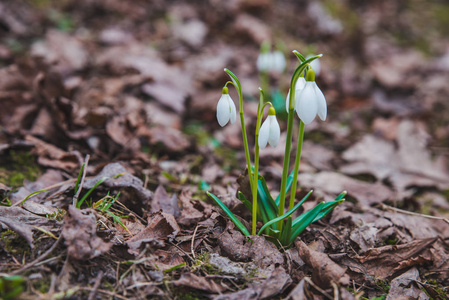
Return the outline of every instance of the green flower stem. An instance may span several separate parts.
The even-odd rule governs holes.
[[[271,92],[270,88],[269,77],[268,72],[264,71],[261,71],[259,74],[259,78],[262,90],[267,91],[267,98],[270,98]]]
[[[252,178],[251,164],[249,150],[247,137],[243,110],[243,100],[241,96],[240,99],[240,113],[239,111],[242,130],[242,135],[244,144],[245,154],[249,178],[251,190],[257,189],[257,183],[254,189],[252,180],[253,176]]]
[[[285,206],[285,201],[287,181],[289,167],[291,147],[293,131],[293,127],[294,115],[295,114],[294,110],[290,105],[289,110],[287,128],[287,134],[285,148],[283,168],[281,184],[280,197],[279,207],[278,214],[280,216],[284,214]],[[283,221],[282,220],[278,222],[278,231],[282,232]],[[289,101],[292,102],[292,95],[294,92],[290,91],[290,97]]]
[[[260,127],[263,116],[263,110],[266,104],[264,106],[264,97],[263,90],[259,87],[260,93],[259,103],[258,105],[257,116],[255,136],[255,148],[254,153],[255,151],[254,162],[254,170],[252,188],[252,235],[256,235],[257,223],[258,202],[257,193],[258,180],[259,162],[259,143],[258,145]],[[266,103],[271,105],[271,102]]]
[[[241,85],[236,75],[228,69],[226,67],[224,70],[230,77],[232,81],[232,82],[227,81],[226,85],[230,82],[236,89],[238,93],[239,97],[239,112],[241,124],[243,141],[244,145],[245,155],[247,166],[248,173],[250,184],[251,189],[253,189],[252,183],[251,164],[249,150],[245,123],[244,119],[243,102],[243,97],[241,87]]]
[[[294,168],[292,185],[291,187],[291,191],[289,209],[290,211],[294,206],[294,202],[296,193],[297,183],[297,179],[299,171],[299,167],[300,163],[302,148],[303,144],[304,134],[305,125],[303,121],[300,121],[299,133],[298,140],[297,149]]]

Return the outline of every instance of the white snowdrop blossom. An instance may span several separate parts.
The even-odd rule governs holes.
[[[276,71],[274,72],[282,73],[284,70],[286,66],[286,62],[284,54],[280,51],[274,51],[272,54],[272,61],[271,70]]]
[[[306,83],[306,81],[304,77],[299,77],[295,85],[295,95],[296,95],[300,93],[304,87]],[[286,98],[286,110],[288,114],[289,107],[288,106],[289,104],[290,90],[290,88]]]
[[[217,107],[217,119],[219,124],[223,127],[230,121],[232,125],[236,120],[236,107],[233,100],[232,99],[228,93],[228,89],[227,87],[223,87],[223,92],[221,97],[218,102]]]
[[[279,73],[283,72],[286,66],[286,62],[284,54],[280,51],[275,51],[273,52],[268,52],[260,53],[257,60],[257,67],[259,71],[264,72],[270,72],[270,71]]]
[[[276,147],[278,145],[280,137],[280,127],[275,115],[275,111],[273,107],[270,107],[268,116],[262,125],[259,132],[258,144],[261,149],[264,149],[268,142],[272,147]]]
[[[317,114],[321,120],[325,120],[327,116],[327,104],[324,96],[314,80],[314,73],[312,69],[307,72],[307,81],[304,87],[301,92],[295,95],[295,109],[299,117],[304,123],[306,125],[310,124],[315,118]]]

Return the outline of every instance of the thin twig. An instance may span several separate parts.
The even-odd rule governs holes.
[[[88,300],[94,300],[95,297],[98,289],[101,283],[102,277],[103,279],[103,271],[100,270],[100,271],[97,276],[95,283],[92,290],[89,295]]]
[[[61,235],[54,244],[44,253],[39,257],[33,261],[22,267],[21,268],[14,271],[10,274],[15,275],[19,274],[22,272],[32,267],[43,260],[58,246],[62,239]]]
[[[195,257],[194,248],[194,242],[195,238],[198,228],[201,225],[197,225],[195,229],[192,237],[191,246],[191,252],[194,259],[197,257]]]
[[[78,191],[77,189],[76,193],[73,198],[73,206],[76,206],[77,202],[83,186],[87,171],[88,164],[90,156],[88,153],[85,158],[83,172],[81,179],[81,180],[78,186]]]
[[[446,218],[442,217],[432,216],[414,212],[412,212],[400,209],[386,205],[382,203],[380,203],[381,208],[385,210],[389,210],[393,211],[398,212],[409,215],[418,216],[430,219],[442,220],[448,224],[449,224],[449,220]]]
[[[105,290],[97,289],[97,293],[98,292],[108,295],[112,297],[114,297],[125,300],[127,300],[130,298],[127,298],[116,293]],[[92,291],[93,289],[94,288],[84,287],[79,287],[79,290]]]
[[[334,292],[334,300],[338,300],[340,298],[339,296],[339,292],[337,284],[334,282],[331,283],[331,284],[333,288]]]
[[[309,277],[305,277],[304,280],[314,287],[317,290],[329,299],[333,300],[333,297],[330,295],[325,291],[319,287],[314,283],[313,282]]]

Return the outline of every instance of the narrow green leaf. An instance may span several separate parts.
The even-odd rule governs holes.
[[[340,200],[328,202],[324,205],[321,211],[316,217],[313,221],[312,223],[317,221],[324,217],[328,214],[338,205],[343,202],[344,202],[345,199],[340,199]]]
[[[283,226],[281,235],[280,239],[280,243],[284,246],[288,246],[289,243],[292,226],[292,218],[290,217],[288,218],[287,219],[286,224]]]
[[[242,90],[240,82],[235,74],[228,69],[226,67],[224,70],[230,77],[233,83],[235,88],[236,88],[240,98],[242,97]]]
[[[207,195],[213,199],[216,203],[228,216],[231,220],[240,230],[245,236],[251,236],[246,228],[236,217],[229,209],[218,197],[213,194],[209,192],[206,192]]]
[[[78,175],[77,180],[75,183],[74,194],[76,195],[78,191],[80,182],[82,177],[83,172],[85,167],[85,163],[83,163],[83,165],[81,167],[80,171]]]
[[[335,199],[337,201],[343,199],[344,197],[347,193],[347,191],[344,191],[338,195]]]
[[[296,226],[292,226],[290,241],[288,244],[293,243],[297,236],[303,232],[305,228],[311,224],[315,218],[320,212],[325,203],[321,202],[312,209],[305,213],[301,215],[302,219],[301,222],[297,223]]]
[[[104,177],[97,181],[93,187],[82,197],[82,199],[77,202],[76,207],[78,208],[82,207],[81,206],[90,194],[100,185],[105,181],[109,179],[113,179],[121,176],[125,173],[121,173],[111,177]]]
[[[270,220],[276,217],[277,217],[278,208],[271,195],[269,191],[265,180],[263,176],[259,175],[258,186],[257,185],[258,193],[259,206],[265,210]]]
[[[307,199],[313,191],[312,189],[303,199],[290,210],[286,213],[283,215],[271,220],[263,225],[263,226],[259,231],[258,235],[259,235],[269,226],[274,223],[282,220],[289,216],[301,206]]]
[[[252,206],[251,202],[249,202],[241,191],[238,191],[238,195],[237,195],[239,200],[240,200],[251,213],[252,210]]]
[[[296,50],[293,51],[293,52],[297,57],[300,61],[301,63],[305,61],[306,60],[304,56],[299,52]]]
[[[25,201],[37,194],[45,192],[49,193],[48,192],[50,191],[44,190],[40,190],[35,192],[34,192],[25,197],[20,203],[21,207],[23,205]]]

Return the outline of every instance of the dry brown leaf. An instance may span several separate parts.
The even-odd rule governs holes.
[[[381,183],[375,183],[373,184],[357,180],[335,172],[326,171],[314,174],[305,173],[299,174],[298,178],[299,182],[303,188],[312,189],[330,194],[327,198],[333,200],[338,194],[345,190],[348,191],[348,195],[353,197],[363,206],[370,206],[376,203],[380,203],[388,199],[392,199],[394,196],[394,192]]]
[[[172,283],[177,287],[183,287],[189,289],[194,289],[206,292],[207,293],[219,293],[224,292],[227,288],[219,283],[215,282],[214,280],[203,277],[198,276],[192,273],[185,273],[181,275],[181,278]]]
[[[331,287],[332,282],[345,286],[349,285],[350,277],[345,273],[346,269],[341,267],[329,258],[326,254],[312,250],[302,241],[299,241],[295,243],[296,248],[298,249],[300,258],[308,265],[312,268],[312,278],[313,282],[323,288],[327,288]]]
[[[121,191],[122,194],[126,195],[125,199],[123,203],[129,209],[139,214],[146,208],[150,200],[153,197],[152,192],[144,188],[142,180],[131,174],[119,163],[110,163],[104,167],[100,173],[94,177],[86,180],[83,185],[83,189],[90,189],[100,180],[105,177],[112,177],[102,183],[99,188],[106,187],[110,191]],[[121,173],[122,175],[116,178],[111,178]]]
[[[97,236],[95,211],[88,209],[80,210],[72,206],[69,206],[68,214],[65,219],[62,231],[62,236],[64,237],[69,257],[79,260],[85,260],[93,258],[103,254],[109,251],[111,244],[105,242]]]
[[[148,224],[145,229],[128,240],[127,244],[129,248],[128,252],[134,255],[138,255],[140,252],[141,245],[145,243],[149,243],[155,247],[163,247],[166,240],[175,238],[179,232],[180,228],[173,216],[169,214],[159,212],[155,213],[148,217]]]
[[[236,261],[243,261],[254,260],[255,265],[263,269],[267,269],[271,265],[278,264],[282,264],[284,260],[283,256],[274,245],[274,244],[268,241],[264,237],[258,236],[251,236],[251,241],[249,241],[247,237],[243,236],[240,232],[234,231],[230,232],[226,231],[219,237],[219,245],[224,255],[225,255]]]
[[[402,296],[403,297],[409,297],[413,299],[429,299],[426,293],[420,289],[416,282],[421,282],[421,279],[419,275],[419,271],[414,267],[409,270],[401,275],[397,277],[392,280],[390,285],[390,289],[386,298],[386,300],[391,300],[398,299]]]
[[[172,214],[176,219],[180,215],[180,211],[177,200],[176,194],[174,194],[170,197],[163,186],[159,185],[155,190],[153,198],[151,202],[151,212],[156,212],[160,210],[165,213]],[[179,219],[178,222],[179,224]]]
[[[188,191],[184,191],[180,194],[179,198],[182,208],[180,216],[177,219],[178,223],[182,225],[189,226],[197,223],[203,219],[208,215],[210,215],[210,212],[205,212],[205,208],[209,208],[207,209],[210,210],[210,206],[205,203],[198,202],[193,200],[191,195]]]
[[[31,143],[35,146],[35,150],[38,156],[38,163],[43,166],[48,167],[71,171],[75,170],[79,168],[79,161],[77,156],[73,154],[67,152],[51,144],[45,142],[37,138],[30,135],[25,136],[25,140]]]
[[[382,279],[391,278],[394,274],[410,267],[426,263],[430,263],[432,260],[432,256],[429,250],[437,240],[437,238],[428,238],[430,239],[416,240],[409,243],[398,245],[390,245],[368,250],[364,256],[356,258],[364,267],[366,274]]]
[[[45,41],[40,41],[33,44],[32,49],[32,54],[35,56],[39,56],[44,57],[45,60],[49,65],[57,63],[56,69],[63,74],[71,73],[75,71],[83,68],[87,65],[89,57],[86,49],[82,42],[75,37],[61,31],[55,30],[49,30],[46,34]]]
[[[36,226],[42,228],[48,231],[52,231],[60,228],[61,223],[53,219],[49,219],[44,217],[38,216],[18,207],[8,207],[0,206],[0,224],[4,224],[10,229],[17,233],[21,236],[27,241],[31,248],[33,248],[33,230],[36,230]]]

